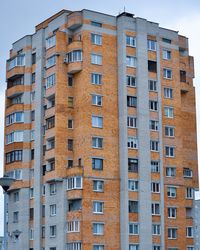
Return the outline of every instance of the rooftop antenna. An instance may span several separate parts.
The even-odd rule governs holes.
[[[124,12],[126,12],[126,9],[124,5]]]

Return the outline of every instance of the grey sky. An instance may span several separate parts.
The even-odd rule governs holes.
[[[123,11],[125,6],[126,11],[160,24],[160,26],[178,31],[183,35],[189,37],[190,49],[190,54],[195,57],[195,65],[196,77],[195,81],[196,89],[196,96],[200,96],[200,88],[197,84],[200,80],[200,51],[199,46],[200,36],[199,32],[200,22],[200,0],[150,0],[103,0],[99,1],[89,0],[76,0],[72,1],[66,0],[36,0],[32,1],[28,0],[1,0],[0,7],[0,27],[1,31],[0,44],[0,176],[3,176],[3,131],[4,133],[3,125],[4,113],[3,115],[4,105],[5,79],[5,63],[11,48],[12,43],[25,35],[34,33],[34,26],[62,9],[76,10],[89,9],[113,15],[117,15],[118,13]],[[0,235],[3,235],[3,195],[0,187]],[[197,107],[198,121],[200,120],[200,102],[197,98]],[[200,122],[198,122],[198,132],[200,130]]]

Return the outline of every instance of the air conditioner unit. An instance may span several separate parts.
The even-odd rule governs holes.
[[[64,63],[68,63],[68,58],[64,58]]]

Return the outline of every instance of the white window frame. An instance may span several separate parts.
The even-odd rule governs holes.
[[[102,201],[93,201],[93,213],[96,214],[103,214],[104,212],[104,202]]]
[[[135,88],[136,86],[136,77],[133,75],[126,75],[126,85],[127,87],[131,87]]]
[[[83,177],[81,176],[74,176],[67,178],[67,188],[68,192],[70,190],[78,189],[82,189],[83,187]]]
[[[95,45],[102,45],[102,35],[93,33],[91,33],[91,43]]]
[[[168,216],[168,218],[171,219],[176,219],[177,212],[177,208],[175,207],[168,207],[168,212],[167,210]]]
[[[154,152],[159,152],[159,141],[150,140],[150,150]]]
[[[135,137],[128,137],[128,139],[127,143],[128,149],[138,149],[138,139]]]
[[[101,85],[102,83],[102,74],[93,72],[92,74],[91,72],[91,83],[95,85]]]
[[[154,131],[158,131],[159,129],[159,121],[155,120],[150,120],[149,123],[150,130]]]
[[[149,110],[151,111],[158,112],[158,101],[156,100],[149,100]]]
[[[137,61],[136,57],[127,55],[126,58],[126,65],[127,67],[136,68],[137,62]]]
[[[163,55],[163,59],[166,60],[171,60],[171,50],[167,49],[163,49],[163,53],[162,53]]]
[[[49,57],[46,59],[46,67],[47,69],[54,66],[56,63],[56,55],[53,55]]]
[[[160,193],[160,183],[158,182],[151,182],[151,192],[154,193]]]
[[[194,199],[194,188],[192,187],[186,187],[186,191],[185,196],[186,199]]]
[[[102,149],[103,147],[103,138],[101,137],[93,136],[92,139],[92,147],[98,149]]]
[[[172,158],[176,157],[175,156],[175,147],[173,146],[165,146],[165,157]]]
[[[138,180],[132,179],[128,179],[128,191],[133,191],[131,192],[136,191],[140,190],[139,189],[139,184]]]
[[[132,47],[136,47],[136,38],[137,37],[133,36],[126,35],[126,46]]]
[[[154,40],[148,39],[147,42],[147,46],[148,50],[152,51],[156,51],[157,49],[157,42]]]
[[[50,215],[51,217],[56,216],[57,212],[56,210],[57,210],[56,204],[52,204],[48,207],[50,208]]]
[[[174,118],[174,107],[168,106],[164,106],[164,115],[168,118]]]
[[[57,188],[56,183],[50,183],[49,187],[49,191],[50,195],[55,195],[57,191]]]
[[[177,228],[168,228],[168,239],[177,239]]]
[[[163,78],[166,79],[170,79],[171,81],[172,77],[172,69],[168,68],[164,68],[163,71]]]
[[[102,95],[96,94],[95,94],[90,95],[92,96],[92,105],[98,106],[102,106],[102,99],[103,99]]]
[[[56,74],[54,73],[46,77],[46,81],[45,86],[46,89],[50,88],[54,86],[56,81]]]
[[[167,126],[167,125],[163,128],[165,128],[165,136],[168,137],[174,137],[174,127],[172,126]]]
[[[177,188],[173,186],[168,186],[167,189],[167,194],[168,198],[176,198],[177,196]]]
[[[160,224],[152,224],[152,235],[161,235],[161,228]]]
[[[154,173],[159,173],[160,171],[160,162],[158,161],[151,160],[151,172]]]
[[[102,60],[103,58],[101,54],[91,53],[91,64],[100,65],[102,65]]]
[[[157,81],[155,80],[150,79],[149,81],[148,79],[148,83],[149,91],[156,92],[157,92]]]
[[[93,235],[104,235],[104,223],[100,222],[93,222]]]
[[[159,216],[160,216],[160,203],[159,203],[153,202],[155,203],[152,203],[151,207],[152,215]],[[158,208],[158,212],[157,214],[157,210]]]
[[[137,222],[129,222],[129,235],[139,235],[139,223]]]
[[[128,116],[127,119],[127,127],[130,128],[137,128],[137,118],[134,116]]]
[[[76,220],[72,220],[74,221],[69,221],[67,222],[66,231],[67,233],[71,233],[80,232],[80,221]]]
[[[50,238],[55,238],[57,234],[57,229],[56,225],[54,225],[50,226],[49,230],[50,228],[49,234]]]
[[[56,44],[56,36],[54,35],[52,36],[47,38],[46,41],[46,49],[48,49],[55,46]]]
[[[167,168],[166,166],[166,177],[175,177],[176,175],[176,169],[177,168],[173,167],[168,166]]]
[[[164,87],[164,98],[169,99],[173,99],[173,89],[168,87]]]
[[[92,127],[97,128],[103,128],[103,117],[101,116],[92,115]]]
[[[102,180],[93,180],[93,191],[96,192],[104,192],[104,181]]]

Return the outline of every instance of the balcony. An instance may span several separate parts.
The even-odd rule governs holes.
[[[82,51],[81,49],[75,49],[77,50],[73,50],[67,53],[65,60],[64,58],[64,63],[66,63],[67,64],[68,74],[74,74],[80,72],[82,69]],[[80,48],[80,43],[75,42],[75,45],[79,44],[79,48]]]
[[[76,12],[74,12],[68,15],[68,29],[72,30],[72,31],[80,27],[82,24],[83,23],[82,12],[78,11]]]
[[[12,98],[16,96],[20,96],[18,95],[23,94],[24,90],[24,85],[17,85],[13,86],[13,87],[6,90],[6,95],[8,98]]]
[[[185,82],[181,82],[180,84],[180,88],[182,93],[187,93],[188,92],[190,88],[189,84]]]
[[[19,55],[13,58],[8,60],[7,63],[7,79],[14,77],[12,76],[20,75],[24,74],[25,56],[25,55],[21,54],[23,55]]]

